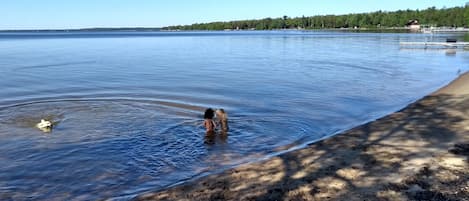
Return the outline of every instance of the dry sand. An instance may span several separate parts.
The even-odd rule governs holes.
[[[310,145],[303,149],[283,154],[265,161],[243,165],[219,174],[209,176],[168,189],[140,196],[137,200],[400,200],[469,200],[469,74],[466,73],[445,87],[397,112],[330,138]]]

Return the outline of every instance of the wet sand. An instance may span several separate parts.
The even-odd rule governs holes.
[[[209,176],[161,191],[138,196],[137,200],[469,200],[469,73],[465,73],[448,85],[399,111],[372,122],[357,127],[338,135],[310,145],[305,148],[280,155],[264,161],[243,165],[219,174]]]

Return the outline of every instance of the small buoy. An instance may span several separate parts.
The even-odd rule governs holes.
[[[52,123],[52,122],[47,120],[41,119],[41,122],[37,124],[36,125],[37,128],[44,132],[51,132],[53,124]]]

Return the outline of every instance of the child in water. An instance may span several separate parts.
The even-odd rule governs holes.
[[[214,121],[213,120],[214,114],[214,110],[210,108],[209,108],[205,110],[204,117],[204,124],[207,133],[210,132],[214,132],[216,125]]]
[[[229,128],[228,125],[228,116],[224,109],[220,109],[222,108],[216,110],[216,114],[218,121],[219,125],[221,126],[221,130],[224,132],[227,132]]]

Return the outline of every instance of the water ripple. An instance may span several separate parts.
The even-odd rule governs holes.
[[[45,64],[33,65],[16,67],[12,68],[12,71],[24,70],[39,69],[46,71],[50,70],[49,69],[49,68],[56,67],[61,67],[75,65],[79,65],[90,64],[97,63],[94,61],[80,61],[78,62],[71,62],[57,63]]]

